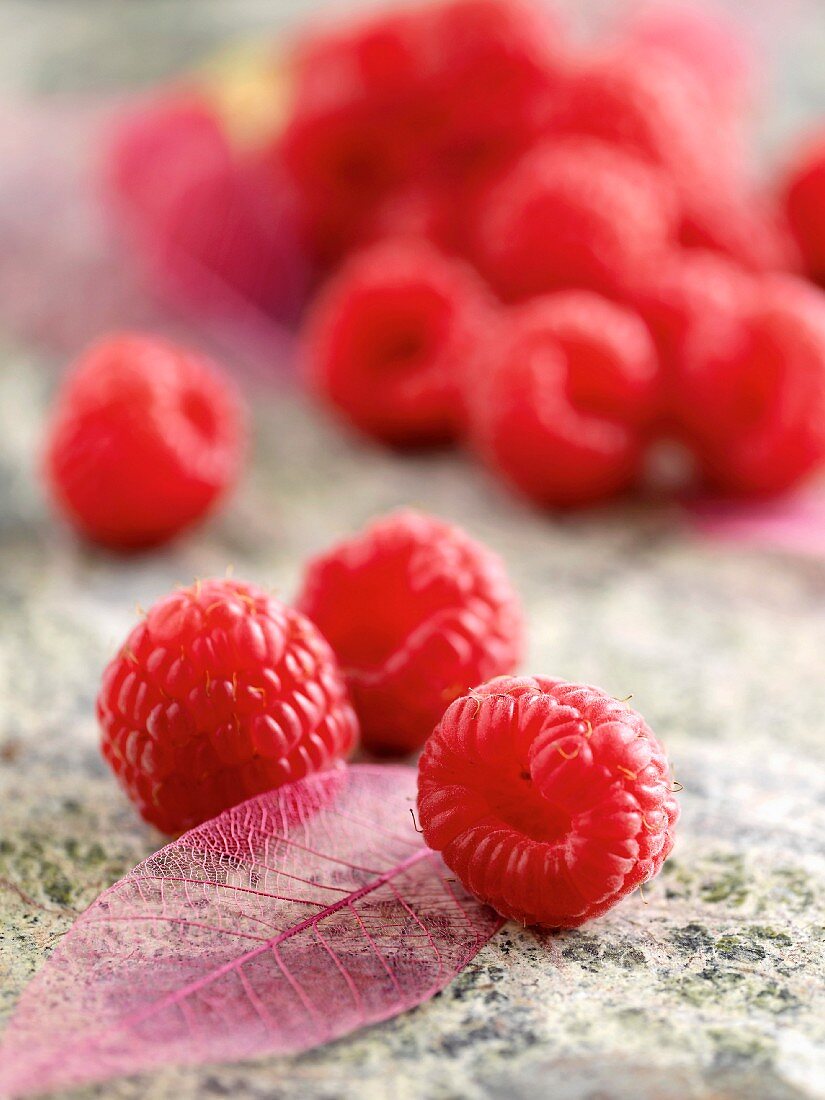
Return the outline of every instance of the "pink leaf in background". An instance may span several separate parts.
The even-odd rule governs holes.
[[[214,1062],[305,1050],[418,1005],[448,984],[503,922],[466,893],[415,831],[410,813],[416,787],[416,771],[406,767],[357,766],[314,776],[250,800],[189,832],[151,857],[102,894],[79,919],[23,995],[0,1048],[0,1094],[20,1095],[172,1064]]]
[[[750,504],[708,501],[690,503],[688,513],[698,529],[704,534],[724,541],[779,550],[807,556],[825,558],[825,493],[821,489],[775,501]]]

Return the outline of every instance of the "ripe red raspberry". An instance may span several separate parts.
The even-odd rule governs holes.
[[[310,276],[301,253],[297,207],[291,190],[275,177],[275,167],[234,149],[218,116],[204,96],[183,92],[144,106],[120,120],[107,158],[108,185],[119,218],[138,254],[161,289],[201,308],[232,308],[239,297],[281,320],[295,320]]]
[[[697,325],[707,329],[713,325],[718,333],[727,331],[732,323],[738,325],[740,312],[752,294],[757,282],[750,274],[718,252],[696,248],[677,248],[654,264],[637,286],[628,289],[626,297],[648,325],[656,343],[663,374],[663,385],[667,391],[664,401],[666,405],[681,399],[673,391],[680,373],[685,344]]]
[[[305,374],[310,387],[362,432],[391,445],[406,447],[441,442],[455,437],[460,416],[457,400],[459,378],[487,311],[486,291],[472,270],[459,261],[448,258],[423,241],[396,239],[384,241],[351,258],[320,296],[308,320],[304,348]]]
[[[438,851],[466,888],[508,918],[546,927],[573,927],[599,916],[657,873],[671,850],[679,808],[671,792],[669,766],[663,748],[640,715],[598,689],[544,677],[520,678],[500,677],[453,702],[428,741],[419,764],[418,804],[420,821],[427,844]]]
[[[569,291],[534,300],[511,311],[492,338],[467,398],[470,440],[477,452],[504,479],[528,497],[547,507],[570,507],[594,502],[628,488],[638,476],[649,424],[657,411],[659,375],[654,345],[645,324],[635,314],[588,291]]]
[[[800,269],[800,255],[789,228],[778,209],[763,196],[744,185],[721,185],[707,189],[701,196],[697,195],[685,212],[680,231],[680,239],[684,245],[717,251],[748,270],[757,273],[780,271],[796,271]]]
[[[348,252],[372,236],[375,211],[410,180],[416,151],[401,128],[393,127],[389,119],[376,117],[372,105],[360,102],[314,106],[299,99],[297,107],[272,153],[272,161],[278,167],[283,166],[298,194],[302,232],[313,260],[323,269],[333,266]]]
[[[725,240],[724,212],[714,218],[714,197],[721,191],[735,196],[731,204],[738,225],[748,217],[735,209],[745,174],[744,144],[732,132],[730,120],[720,116],[719,108],[701,79],[665,53],[637,48],[626,48],[595,55],[573,72],[561,88],[549,128],[551,133],[589,135],[610,143],[660,169],[677,194],[689,234],[693,225],[708,223],[706,232]],[[727,242],[730,251],[737,243],[744,252],[748,246],[742,232]],[[740,206],[745,207],[749,199],[743,194]],[[715,244],[705,237],[695,243]],[[760,228],[763,237],[768,231]]]
[[[374,752],[405,753],[421,746],[449,701],[473,684],[499,672],[512,670],[519,661],[523,630],[520,606],[499,558],[456,527],[420,513],[407,510],[388,515],[354,537],[315,559],[308,567],[298,605],[314,621],[331,644],[344,671],[358,717],[365,746]]]
[[[244,446],[243,422],[235,387],[213,364],[195,353],[150,335],[118,334],[103,339],[86,351],[65,381],[57,398],[48,432],[45,467],[48,486],[58,507],[83,534],[95,541],[119,549],[146,547],[164,542],[207,514],[237,477]]]
[[[134,629],[105,671],[97,705],[103,754],[143,818],[167,833],[179,833],[247,798],[326,767],[353,748],[358,728],[333,654],[312,623],[259,588],[233,580],[208,580],[175,592],[157,602]]]
[[[806,272],[812,278],[825,285],[825,129],[808,141],[799,151],[787,172],[783,187],[785,210],[803,257]]]
[[[546,118],[559,67],[558,28],[540,6],[508,0],[452,0],[448,3],[415,6],[377,15],[307,39],[295,49],[295,109],[279,147],[303,203],[308,235],[322,262],[330,263],[374,236],[374,212],[414,187],[437,191],[446,197],[452,216],[440,224],[439,243],[461,241],[468,194],[536,138]]]
[[[720,13],[707,11],[692,4],[678,3],[646,4],[641,10],[634,8],[624,32],[625,39],[634,47],[657,51],[691,68],[725,110],[738,113],[745,107],[752,94],[757,60],[745,29],[725,20]]]
[[[438,184],[452,192],[458,203],[466,202],[466,192],[498,172],[539,137],[545,125],[565,66],[559,24],[546,6],[523,0],[453,0],[428,7],[431,75],[428,86],[434,120],[432,166]]]
[[[628,48],[593,55],[571,72],[560,89],[550,124],[552,133],[588,135],[609,142],[666,170],[682,192],[689,193],[699,185],[702,189],[711,175],[717,185],[721,167],[729,168],[716,148],[718,122],[709,93],[695,75],[669,58],[649,51]]]
[[[476,258],[482,272],[506,301],[519,300],[555,289],[578,287],[609,293],[619,292],[675,238],[676,212],[669,187],[656,170],[618,148],[594,139],[574,137],[546,144],[528,153],[478,206],[476,233]]]
[[[686,342],[681,368],[678,410],[686,433],[699,460],[704,478],[712,488],[732,494],[766,496],[786,491],[825,466],[825,296],[820,290],[791,276],[773,276],[762,280],[749,300],[733,316],[722,339],[718,327],[697,326]]]

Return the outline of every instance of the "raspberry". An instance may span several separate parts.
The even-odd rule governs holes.
[[[429,16],[433,74],[429,82],[435,120],[432,155],[434,174],[441,185],[453,191],[458,202],[465,202],[467,190],[494,175],[541,134],[558,87],[563,67],[558,24],[544,6],[518,0],[454,0],[431,7]]]
[[[680,239],[684,245],[718,251],[743,267],[755,273],[798,270],[800,266],[799,253],[789,229],[778,210],[764,197],[742,186],[718,186],[697,197],[685,214],[680,232]]]
[[[473,271],[458,261],[447,258],[425,242],[406,238],[385,241],[351,258],[318,299],[309,318],[304,347],[305,373],[310,386],[359,430],[385,443],[402,447],[442,442],[455,436],[461,414],[457,404],[458,380],[485,314],[486,293]]]
[[[713,244],[709,237],[715,233],[723,243],[727,231],[724,208],[714,218],[714,201],[720,190],[738,195],[744,171],[742,143],[731,133],[730,121],[719,117],[719,110],[700,78],[664,52],[627,48],[595,56],[571,75],[562,87],[549,128],[552,133],[588,135],[608,142],[659,169],[677,193],[688,235],[702,233],[698,227],[708,222],[705,234],[694,243]],[[745,251],[749,245],[742,231],[727,244]],[[737,225],[747,221],[747,213],[736,212]],[[761,236],[768,237],[768,230],[760,225]],[[748,200],[744,195],[739,205],[744,208]]]
[[[244,441],[243,423],[235,387],[210,362],[193,352],[147,334],[116,334],[103,339],[86,351],[62,386],[55,405],[48,434],[45,462],[46,479],[56,504],[81,532],[94,541],[119,549],[140,548],[164,542],[205,515],[234,481],[241,463]]]
[[[304,41],[295,51],[296,109],[278,146],[301,197],[309,237],[322,263],[336,262],[343,254],[373,238],[375,211],[416,187],[444,195],[452,214],[440,227],[439,242],[453,244],[464,239],[463,224],[468,195],[535,139],[546,118],[559,67],[558,30],[540,6],[508,0],[453,0],[449,3],[416,6],[376,16]]]
[[[667,171],[681,191],[689,193],[699,187],[703,190],[712,170],[714,182],[718,184],[720,160],[713,142],[717,123],[709,93],[691,72],[672,62],[671,58],[631,48],[595,55],[572,72],[562,86],[549,127],[554,133],[588,135],[614,144]]]
[[[108,158],[109,187],[118,208],[118,215],[151,275],[167,291],[202,308],[233,304],[236,294],[281,320],[295,319],[309,278],[300,254],[298,215],[293,194],[282,184],[274,186],[275,167],[234,151],[215,111],[203,97],[190,93],[148,104],[120,121]]]
[[[732,494],[766,496],[787,491],[825,465],[825,297],[819,290],[791,276],[772,276],[758,284],[752,297],[733,312],[723,340],[718,327],[697,326],[686,343],[681,370],[679,410],[683,426],[698,458],[704,478],[711,487]]]
[[[783,187],[784,205],[788,218],[802,254],[806,271],[811,277],[825,285],[825,130],[809,140],[797,154],[786,175]]]
[[[679,375],[685,343],[697,326],[716,326],[717,330],[726,330],[753,291],[756,281],[748,273],[719,253],[698,248],[674,250],[655,264],[636,287],[628,289],[627,299],[648,324],[656,342],[666,386],[673,387]],[[671,401],[679,399],[671,394]]]
[[[428,741],[419,764],[418,802],[420,823],[428,846],[438,851],[466,888],[508,918],[546,927],[574,927],[599,916],[657,873],[671,850],[679,808],[672,794],[668,763],[661,745],[640,715],[598,689],[544,677],[522,678],[500,677],[453,702]]]
[[[356,536],[315,559],[307,569],[298,605],[320,627],[342,665],[359,719],[364,743],[372,752],[407,753],[421,746],[449,701],[489,675],[512,670],[518,662],[522,643],[522,619],[519,604],[498,557],[454,526],[420,513],[408,510],[387,515]]]
[[[358,729],[334,656],[314,626],[302,615],[254,586],[231,580],[208,580],[175,592],[157,602],[130,634],[105,671],[97,705],[103,754],[143,818],[167,833],[179,833],[247,798],[328,766],[353,747]]]
[[[639,474],[647,428],[656,411],[659,379],[655,350],[648,329],[637,315],[588,291],[569,291],[534,300],[513,310],[492,339],[473,392],[468,395],[469,437],[477,452],[497,472],[529,498],[545,506],[560,507],[591,503],[627,488]]]
[[[283,166],[298,192],[301,210],[302,231],[312,256],[321,268],[330,267],[371,235],[375,210],[405,184],[412,173],[411,160],[413,154],[400,127],[393,127],[388,119],[376,118],[371,107],[360,102],[314,108],[300,102],[272,155],[274,163]]]
[[[686,4],[650,4],[634,12],[625,31],[626,40],[633,46],[660,51],[668,58],[676,60],[689,67],[727,110],[739,112],[751,97],[756,61],[745,33],[720,15]]]
[[[675,210],[668,186],[657,171],[614,146],[589,138],[571,138],[541,146],[526,155],[480,204],[478,211],[476,257],[481,270],[505,300],[514,301],[559,288],[578,287],[613,293],[632,281],[672,239],[675,232]]]

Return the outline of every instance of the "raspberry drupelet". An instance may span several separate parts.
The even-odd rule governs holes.
[[[309,563],[298,605],[323,632],[339,659],[359,718],[364,746],[377,753],[408,753],[420,747],[449,702],[479,680],[516,668],[521,652],[523,628],[521,608],[499,557],[456,527],[419,512],[404,510],[384,517],[353,538],[339,544]]]
[[[394,447],[411,447],[441,443],[454,438],[460,426],[459,381],[489,307],[485,289],[469,267],[440,253],[428,243],[404,238],[384,241],[352,257],[317,300],[308,319],[303,352],[304,372],[310,387],[361,432]]]
[[[639,476],[649,431],[659,409],[660,375],[656,351],[647,326],[632,312],[589,291],[567,291],[536,299],[510,310],[491,337],[466,395],[469,444],[490,469],[534,502],[546,507],[574,507],[597,502],[629,488]]]
[[[245,429],[236,387],[214,364],[198,354],[154,336],[126,332],[106,337],[86,351],[64,382],[55,402],[46,442],[45,475],[54,502],[75,527],[92,540],[116,549],[134,549],[160,544],[205,516],[237,478],[245,446]]]
[[[357,739],[357,723],[332,651],[311,622],[261,589],[229,579],[197,582],[158,601],[131,633],[105,671],[97,705],[104,756],[143,818],[168,834],[179,833],[252,796],[327,767],[348,753]]]
[[[673,795],[668,762],[662,747],[640,714],[596,688],[544,677],[498,677],[452,703],[428,741],[419,763],[418,810],[426,844],[438,851],[466,888],[508,918],[543,927],[574,927],[602,914],[657,873],[670,852],[679,809]]]

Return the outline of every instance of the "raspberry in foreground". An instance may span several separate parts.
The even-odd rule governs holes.
[[[310,387],[363,433],[392,446],[409,447],[443,442],[454,437],[461,421],[458,406],[459,379],[487,309],[485,290],[470,268],[443,255],[425,242],[406,239],[387,240],[351,258],[318,299],[308,320],[304,348],[304,371]]]
[[[516,668],[520,655],[523,629],[521,609],[499,557],[454,526],[418,512],[406,510],[383,517],[359,535],[332,548],[309,564],[297,606],[316,623],[335,651],[346,678],[358,717],[365,746],[376,753],[407,753],[422,745],[449,701],[483,679]]]
[[[718,324],[696,326],[685,343],[677,383],[677,410],[686,436],[697,458],[706,484],[714,490],[734,495],[769,496],[787,491],[825,467],[825,295],[817,288],[791,276],[774,275],[758,282],[753,293],[735,309],[725,328]]]
[[[143,818],[167,833],[179,833],[247,798],[329,766],[354,746],[358,726],[333,654],[312,623],[259,588],[229,579],[204,581],[160,599],[132,632],[105,671],[97,705],[103,754]]]
[[[630,311],[588,291],[568,291],[535,299],[511,310],[492,335],[467,398],[470,445],[488,466],[528,498],[545,507],[571,507],[593,503],[629,488],[639,476],[649,428],[658,410],[660,377],[656,352],[649,331],[641,319]]]
[[[529,152],[478,204],[475,255],[479,268],[499,294],[507,301],[517,301],[556,289],[585,288],[607,293],[618,293],[675,240],[677,210],[670,187],[659,170],[615,146],[590,137],[568,137],[544,144]]]
[[[427,845],[438,851],[466,888],[508,918],[545,927],[574,927],[602,914],[657,873],[670,852],[679,809],[672,793],[669,766],[663,748],[640,715],[597,688],[544,677],[526,678],[499,677],[452,703],[427,743],[419,765],[418,799],[419,819]]]
[[[246,439],[236,387],[214,365],[196,353],[147,334],[115,334],[99,341],[84,354],[62,386],[53,411],[46,444],[45,473],[53,499],[72,524],[92,540],[117,549],[141,548],[162,543],[207,514],[238,476]]]

